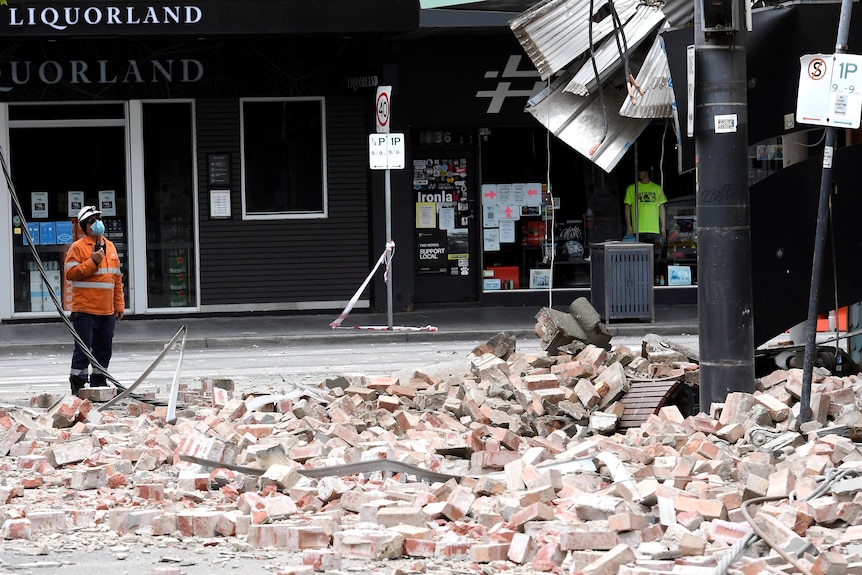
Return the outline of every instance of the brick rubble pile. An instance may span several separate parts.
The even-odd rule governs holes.
[[[862,574],[862,476],[862,449],[853,440],[860,418],[856,395],[862,384],[856,375],[837,377],[817,372],[812,392],[813,421],[798,425],[801,370],[779,370],[759,380],[755,394],[734,393],[707,412],[686,417],[675,405],[663,406],[637,427],[619,427],[632,381],[677,376],[682,386],[696,383],[697,365],[679,353],[645,345],[643,350],[597,345],[585,340],[555,342],[546,357],[518,354],[513,337],[501,333],[467,357],[465,372],[436,376],[416,369],[407,377],[337,376],[312,389],[297,386],[276,397],[234,393],[229,380],[201,380],[199,389],[183,391],[179,400],[189,406],[173,424],[166,423],[166,409],[134,401],[97,413],[89,399],[35,397],[30,408],[0,408],[0,533],[5,540],[34,540],[87,527],[125,535],[232,539],[254,549],[296,551],[296,560],[278,573],[339,572],[344,559],[461,561],[484,574],[517,570],[598,575],[762,573]],[[548,312],[539,313],[538,335],[548,336]],[[383,460],[406,464],[402,469],[380,465]],[[352,472],[350,465],[367,461],[361,472]],[[221,462],[213,468],[200,461]]]

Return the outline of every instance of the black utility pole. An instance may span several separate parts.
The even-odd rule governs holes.
[[[694,91],[694,127],[697,172],[698,294],[700,368],[700,410],[708,413],[713,402],[724,402],[729,392],[753,392],[755,379],[752,304],[750,209],[748,180],[747,85],[744,0],[695,0]]]

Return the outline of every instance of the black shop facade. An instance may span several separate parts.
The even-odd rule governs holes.
[[[97,205],[121,256],[128,314],[139,315],[309,310],[340,310],[367,275],[372,248],[367,137],[373,126],[373,92],[383,73],[379,52],[385,37],[417,29],[418,15],[413,2],[372,1],[353,6],[334,2],[283,2],[243,3],[206,0],[187,4],[150,2],[84,3],[25,2],[0,10],[0,146],[14,190],[1,196],[0,213],[6,225],[0,239],[0,262],[13,280],[0,285],[0,321],[57,315],[51,292],[67,307],[68,288],[62,276],[64,253],[79,234],[75,218],[81,205]],[[356,307],[371,306],[367,293]]]
[[[0,199],[6,232],[0,235],[0,261],[13,281],[0,284],[0,321],[56,316],[51,290],[67,305],[61,265],[67,248],[78,235],[74,220],[80,205],[97,204],[122,259],[128,315],[341,311],[367,276],[386,245],[385,223],[390,217],[396,253],[393,263],[393,309],[452,302],[500,305],[494,298],[530,292],[530,270],[540,268],[543,250],[540,226],[550,156],[552,181],[560,189],[570,237],[585,243],[583,178],[599,177],[562,144],[550,138],[524,110],[525,99],[541,85],[538,76],[507,28],[497,34],[411,37],[418,28],[418,6],[382,0],[351,9],[334,2],[296,6],[292,2],[234,3],[215,1],[185,5],[127,2],[120,5],[29,2],[0,11],[3,51],[0,60],[0,145],[14,190]],[[385,214],[384,173],[369,166],[369,135],[375,131],[375,94],[379,86],[392,85],[391,130],[406,136],[406,169],[391,171],[391,214]],[[509,196],[526,215],[500,238],[486,238],[489,210],[505,210],[506,204],[488,201],[489,194]],[[355,305],[357,309],[386,310],[386,288],[380,272]],[[583,289],[587,278],[573,266],[572,288]],[[556,174],[554,161],[568,167]]]

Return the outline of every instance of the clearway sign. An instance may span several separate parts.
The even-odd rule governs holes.
[[[405,146],[403,133],[376,133],[369,135],[369,157],[371,169],[403,169],[405,166]]]
[[[847,54],[813,54],[800,57],[801,69],[797,101],[796,120],[800,123],[833,126],[845,128],[859,128],[862,111],[862,56]]]

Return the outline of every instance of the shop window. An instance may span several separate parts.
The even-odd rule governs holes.
[[[326,181],[324,100],[320,98],[309,99],[244,99],[241,104],[242,138],[243,210],[245,218],[326,217]]]

